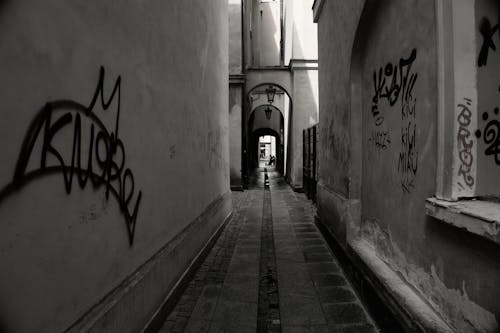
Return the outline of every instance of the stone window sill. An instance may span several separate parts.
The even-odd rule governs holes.
[[[450,224],[456,227],[464,229],[471,233],[475,234],[493,241],[500,245],[500,203],[496,202],[479,200],[471,200],[447,201],[434,198],[428,198],[425,205],[426,215],[431,216],[442,222]]]

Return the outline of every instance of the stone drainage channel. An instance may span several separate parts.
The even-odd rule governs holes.
[[[281,328],[279,304],[279,297],[276,260],[274,244],[272,213],[271,196],[269,188],[269,180],[267,170],[265,170],[264,179],[265,177],[264,197],[262,219],[259,282],[258,313],[257,332],[261,333],[268,332],[281,332]]]

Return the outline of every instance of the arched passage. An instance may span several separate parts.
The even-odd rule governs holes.
[[[259,163],[259,137],[269,135],[275,137],[276,147],[275,145],[276,168],[280,173],[284,173],[285,160],[284,129],[284,118],[282,113],[275,107],[272,108],[268,106],[261,106],[253,111],[248,122],[249,144],[248,148],[250,153],[248,157],[249,161],[249,166],[253,169],[258,167]],[[269,107],[268,111],[273,110],[269,119],[268,120],[265,114],[265,110]]]
[[[258,165],[258,159],[257,148],[260,135],[271,135],[276,137],[277,147],[276,166],[278,171],[283,174],[287,175],[288,173],[286,160],[288,155],[288,137],[291,126],[290,121],[293,107],[293,103],[289,92],[279,84],[269,83],[260,83],[249,90],[247,94],[246,103],[246,114],[244,127],[246,132],[244,162],[246,176]],[[276,89],[275,99],[272,103],[268,100],[266,90],[270,88]],[[271,115],[270,119],[265,118],[265,113],[266,109],[271,109]]]

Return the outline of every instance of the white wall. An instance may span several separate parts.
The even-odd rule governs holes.
[[[0,18],[0,73],[0,94],[2,118],[0,122],[0,143],[3,152],[0,167],[0,219],[2,226],[0,237],[0,320],[5,330],[19,332],[62,331],[81,316],[198,216],[229,189],[227,8],[227,0],[158,1],[33,1],[2,1]],[[104,187],[80,186],[75,175],[70,194],[65,191],[63,177],[60,172],[34,179],[15,189],[11,186],[22,143],[30,125],[46,102],[62,99],[75,101],[85,106],[90,102],[97,84],[101,65],[105,67],[104,96],[109,97],[115,80],[121,75],[119,137],[123,143],[125,167],[131,170],[135,183],[132,199],[127,208],[132,211],[140,190],[141,194],[133,245],[129,244],[126,222],[118,200],[111,196],[107,200]],[[74,129],[73,120],[53,136],[52,144],[66,162],[70,163]],[[99,101],[92,111],[104,124],[109,132],[115,132],[118,95],[105,112]],[[33,152],[25,156],[29,162],[26,172],[40,168],[44,127],[36,138]],[[82,114],[82,161],[87,163],[91,121]],[[67,111],[75,118],[74,107],[65,103],[63,110],[53,114],[52,124]],[[60,164],[50,151],[47,158],[47,166]],[[206,231],[198,235],[200,243],[211,235]],[[94,163],[94,171],[101,174],[103,166]],[[183,266],[167,266],[170,271],[180,271]],[[179,253],[181,264],[191,260]],[[121,159],[119,152],[113,159],[119,164]],[[127,194],[131,183],[127,177]],[[112,186],[119,188],[115,180]]]

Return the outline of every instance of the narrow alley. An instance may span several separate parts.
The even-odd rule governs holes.
[[[234,213],[219,238],[197,271],[163,325],[161,332],[318,332],[378,332],[373,322],[358,298],[314,222],[315,207],[304,195],[293,192],[276,171],[269,172],[270,187],[264,187],[264,169],[260,168],[254,176],[250,190],[243,192],[233,192]]]
[[[22,0],[0,0],[0,333],[179,333],[183,332],[246,333],[500,333],[500,0]]]

